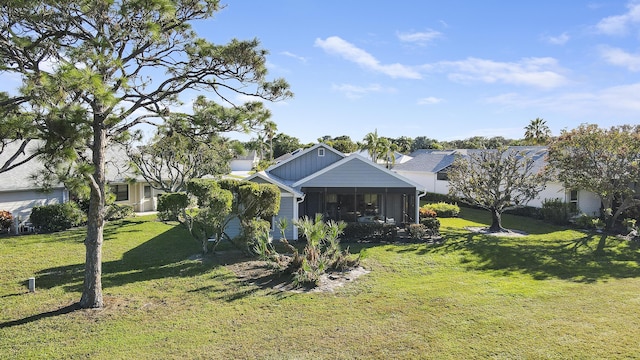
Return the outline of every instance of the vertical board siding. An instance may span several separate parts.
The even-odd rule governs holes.
[[[342,159],[342,157],[332,151],[325,149],[325,156],[318,156],[318,149],[315,149],[275,168],[269,172],[283,179],[294,181],[302,179]]]

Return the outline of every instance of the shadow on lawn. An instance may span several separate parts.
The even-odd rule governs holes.
[[[505,275],[514,272],[529,274],[536,279],[555,278],[587,283],[609,278],[627,278],[640,277],[640,255],[635,247],[628,245],[625,240],[610,237],[606,239],[607,235],[591,233],[575,239],[560,241],[552,244],[547,241],[533,241],[514,238],[507,239],[473,233],[458,232],[444,236],[441,242],[417,249],[419,254],[444,252],[459,252],[462,256],[461,262],[471,270],[493,270]],[[607,240],[607,245],[602,254],[596,251],[598,243]]]
[[[109,288],[137,282],[174,277],[192,277],[204,274],[223,264],[228,265],[246,260],[242,258],[224,258],[218,255],[194,258],[193,254],[199,254],[200,248],[179,225],[124,253],[121,260],[103,262],[102,284],[104,290]],[[81,292],[84,278],[84,264],[76,264],[41,270],[36,276],[36,281],[38,288],[45,289],[60,287],[69,292]],[[210,287],[204,287],[190,292],[207,291],[218,292],[219,298],[231,301],[246,297],[257,291],[257,287],[235,286],[230,287],[222,286],[218,288]],[[49,311],[12,321],[0,323],[0,329],[24,324],[55,316],[64,315],[80,309],[77,303],[55,310]],[[233,283],[242,284],[234,275],[214,275],[214,278],[220,277],[220,281],[225,284]],[[134,229],[129,231],[138,231]]]

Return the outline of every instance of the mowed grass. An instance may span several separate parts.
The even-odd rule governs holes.
[[[559,228],[526,218],[505,216],[504,225],[530,234],[523,237],[496,237],[473,234],[463,228],[488,224],[489,216],[483,212],[464,209],[460,219],[442,219],[442,242],[435,244],[351,244],[352,252],[362,252],[362,264],[371,272],[331,293],[284,293],[239,281],[224,265],[223,253],[201,261],[192,260],[200,247],[179,227],[162,224],[147,216],[110,224],[105,234],[103,283],[106,305],[104,309],[71,311],[81,294],[84,254],[82,229],[55,234],[0,238],[0,353],[2,358],[48,358],[143,359],[174,358],[231,359],[249,358],[286,359],[417,358],[450,359],[624,359],[640,357],[640,276],[640,250],[625,241],[609,236],[604,255],[593,255],[601,235]],[[35,275],[37,292],[28,294],[25,281]]]

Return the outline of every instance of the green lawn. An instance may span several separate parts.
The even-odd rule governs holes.
[[[463,227],[489,223],[488,213],[464,209],[460,219],[442,219],[442,244],[350,245],[353,252],[363,252],[362,264],[372,272],[332,293],[284,293],[240,282],[224,267],[221,255],[203,261],[189,260],[200,248],[183,230],[143,217],[108,225],[104,247],[103,287],[107,306],[100,310],[70,311],[70,306],[79,300],[83,274],[83,230],[75,230],[56,234],[0,238],[0,353],[2,358],[83,358],[110,359],[206,358],[329,359],[375,358],[496,359],[624,359],[640,357],[640,250],[619,239],[608,237],[604,256],[592,254],[602,235],[563,229],[525,218],[505,216],[504,225],[531,234],[521,238],[500,238],[469,233]],[[37,292],[28,294],[25,281],[35,275]]]

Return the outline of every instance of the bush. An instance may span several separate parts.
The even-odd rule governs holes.
[[[105,219],[109,221],[118,220],[128,217],[133,216],[134,212],[133,206],[127,205],[112,204],[107,206],[107,210],[105,215]]]
[[[5,230],[10,228],[13,223],[13,218],[12,214],[8,211],[4,210],[0,210],[0,230]]]
[[[443,202],[439,202],[437,203],[425,204],[422,208],[433,211],[437,214],[438,217],[448,218],[451,217],[455,217],[459,216],[460,210],[459,205],[451,204]]]
[[[397,236],[397,227],[391,224],[377,223],[348,223],[343,231],[343,239],[354,241],[363,240],[375,242],[386,241],[393,241]]]
[[[189,199],[187,193],[163,193],[158,196],[158,206],[157,204],[158,218],[162,221],[177,221],[180,211],[185,208],[189,206]]]
[[[430,193],[426,193],[422,198],[422,200],[428,203],[437,203],[441,202],[450,203],[454,203],[458,200],[454,197],[450,196],[446,194]]]
[[[86,221],[86,216],[75,202],[69,202],[62,204],[56,204],[33,207],[30,217],[30,221],[37,230],[43,232],[53,232],[60,231],[84,224]]]
[[[420,240],[427,236],[428,232],[425,226],[421,224],[410,224],[408,229],[410,237],[415,240]]]
[[[520,206],[520,207],[509,209],[504,211],[505,214],[515,215],[519,216],[523,216],[537,219],[541,219],[542,218],[541,211],[540,209],[535,207],[529,206]]]
[[[563,225],[568,224],[571,217],[571,211],[568,203],[565,202],[558,198],[553,199],[545,199],[540,210],[541,215],[543,220],[559,225]]]
[[[581,214],[580,216],[576,218],[575,223],[579,228],[586,229],[599,229],[603,228],[605,224],[604,223],[600,218],[596,217],[592,217],[590,216],[585,214]]]
[[[440,223],[440,221],[436,218],[425,218],[420,220],[420,224],[424,226],[428,234],[432,236],[437,235],[439,235]]]
[[[426,207],[426,205],[424,206],[419,208],[419,215],[421,219],[424,218],[433,218],[437,217],[437,213],[433,210],[429,208]]]

